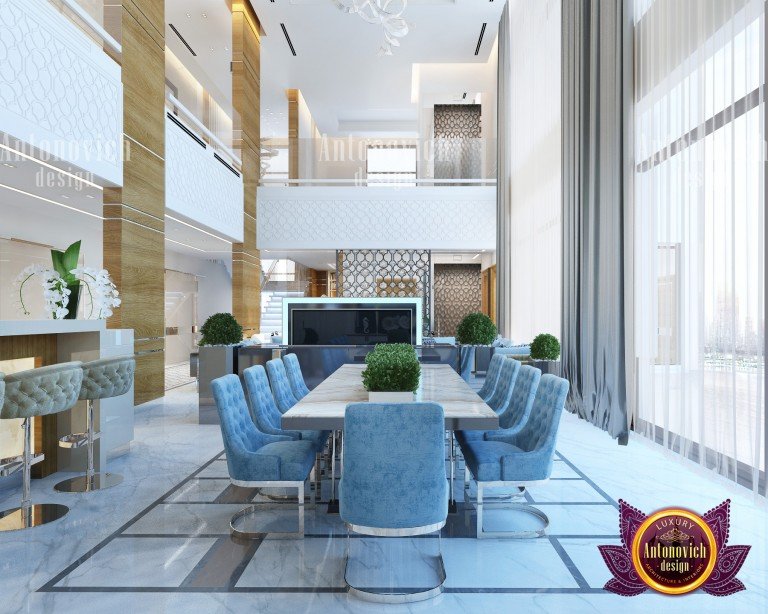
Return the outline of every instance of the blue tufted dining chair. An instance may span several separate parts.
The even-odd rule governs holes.
[[[311,441],[293,440],[288,437],[263,433],[256,426],[250,414],[239,378],[231,374],[214,380],[211,385],[220,420],[220,426],[224,443],[230,480],[233,485],[250,488],[296,488],[298,493],[299,519],[299,534],[304,535],[304,485],[313,467],[315,460],[315,446]],[[264,533],[249,532],[236,527],[242,518],[255,515],[259,504],[252,504],[234,515],[230,521],[230,530],[235,537],[262,538]]]
[[[477,394],[487,403],[492,397],[498,382],[502,366],[505,359],[504,355],[494,354],[489,364],[483,385]]]
[[[551,474],[556,447],[556,442],[560,419],[569,387],[568,381],[547,373],[541,377],[529,418],[517,433],[509,436],[503,441],[490,441],[473,439],[460,441],[466,465],[477,483],[477,537],[536,537],[544,535],[549,524],[547,516],[540,510],[527,504],[505,504],[534,516],[542,522],[543,527],[538,529],[503,532],[487,532],[483,530],[483,488],[488,487],[511,486],[526,486],[547,481]],[[470,495],[465,491],[468,501]]]
[[[487,404],[499,415],[500,419],[509,408],[512,401],[518,375],[522,364],[516,360],[503,357],[497,384],[493,394]],[[483,439],[483,431],[469,430],[471,431],[456,431],[455,435],[460,444],[462,440],[471,439]]]
[[[493,393],[487,403],[499,416],[508,408],[510,403],[517,378],[521,365],[519,361],[509,358],[504,358],[501,366],[498,381]]]
[[[428,534],[439,530],[445,525],[448,508],[448,488],[445,471],[444,449],[444,412],[442,406],[432,403],[379,404],[372,403],[354,403],[347,407],[344,422],[344,469],[340,484],[340,515],[349,531],[372,536],[404,537]],[[411,592],[397,593],[399,599],[405,601],[425,599],[441,592],[445,576],[440,553],[429,567],[435,570],[436,581],[431,586]],[[354,586],[350,576],[350,559],[348,555],[345,577],[352,593],[364,598],[378,598],[394,594],[382,589],[375,592]],[[385,581],[372,586],[384,586]],[[371,566],[368,560],[363,566]]]
[[[507,438],[516,434],[522,429],[529,418],[542,374],[539,369],[525,364],[520,369],[508,409],[499,416],[499,429],[485,432],[483,438],[487,441],[503,441]]]
[[[286,412],[298,402],[291,389],[285,367],[282,360],[278,358],[270,360],[266,364],[266,369],[274,398],[279,411],[283,414]]]
[[[318,452],[323,449],[329,435],[329,431],[299,430],[283,430],[281,426],[281,419],[282,415],[275,403],[264,367],[260,365],[255,365],[244,370],[243,374],[252,417],[258,429],[265,434],[286,436],[294,440],[302,440],[311,441]]]
[[[0,476],[7,476],[22,470],[22,506],[0,512],[0,531],[10,531],[40,526],[59,519],[68,513],[68,507],[60,504],[32,504],[31,499],[31,466],[44,458],[42,454],[34,454],[32,447],[31,424],[33,418],[62,412],[71,409],[77,402],[83,379],[82,362],[69,362],[23,371],[5,376],[3,401],[0,407],[0,420],[23,419],[24,439],[22,456],[2,460],[0,464]]]
[[[301,400],[311,392],[306,385],[298,358],[295,354],[286,354],[282,358],[292,392],[297,400]]]

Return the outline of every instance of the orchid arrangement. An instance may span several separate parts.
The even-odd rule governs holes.
[[[69,313],[68,305],[71,293],[70,287],[73,279],[84,285],[90,297],[90,309],[87,319],[105,319],[111,316],[115,308],[119,306],[121,302],[117,288],[111,280],[107,271],[84,267],[78,267],[68,271],[68,277],[69,283],[56,271],[39,264],[34,264],[27,267],[16,277],[14,284],[17,289],[17,300],[22,313],[27,316],[32,315],[25,304],[23,291],[26,283],[37,276],[40,280],[43,291],[45,313],[52,319],[64,319]]]
[[[115,285],[112,281],[107,270],[103,269],[99,270],[86,267],[77,267],[70,272],[81,281],[85,285],[90,297],[91,307],[88,319],[92,318],[95,310],[96,314],[95,319],[105,319],[113,315],[113,310],[121,304],[118,291]]]
[[[71,292],[63,278],[56,271],[39,264],[33,264],[21,271],[14,281],[14,286],[18,288],[17,295],[19,306],[26,317],[32,314],[26,308],[23,298],[23,287],[33,276],[39,276],[43,292],[45,312],[53,319],[62,319],[70,312],[67,308]]]

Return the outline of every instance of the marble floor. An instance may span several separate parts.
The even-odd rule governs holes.
[[[52,486],[62,475],[33,482],[34,501],[67,503],[72,509],[62,521],[30,531],[0,535],[0,612],[69,612],[118,610],[149,612],[381,612],[494,612],[501,611],[584,612],[644,612],[657,607],[679,612],[722,609],[731,612],[768,612],[768,510],[762,498],[662,451],[657,445],[633,436],[628,446],[620,447],[604,433],[570,415],[564,415],[552,481],[529,492],[526,497],[549,515],[552,524],[546,538],[522,541],[474,539],[474,519],[470,506],[464,506],[460,481],[455,482],[459,513],[451,515],[440,540],[447,578],[445,593],[434,600],[405,606],[384,606],[362,602],[347,594],[343,578],[347,535],[337,515],[329,515],[323,504],[307,511],[305,540],[276,539],[276,532],[296,530],[296,507],[228,484],[219,427],[196,425],[196,391],[194,385],[173,389],[161,400],[138,408],[135,440],[130,453],[111,462],[110,470],[126,476],[122,486],[99,493],[69,495],[54,493]],[[647,512],[670,505],[686,506],[702,513],[729,497],[732,502],[730,544],[752,544],[752,549],[739,575],[748,590],[723,599],[697,593],[681,598],[650,593],[626,599],[601,590],[610,575],[595,546],[617,542],[619,497]],[[254,528],[265,533],[262,539],[240,542],[229,538],[228,518],[253,498],[266,504]],[[505,529],[513,512],[498,510],[487,514],[486,529]],[[362,556],[382,548],[373,540],[349,540],[350,551]],[[407,549],[417,547],[403,540],[397,572],[408,576]],[[0,490],[0,507],[14,506],[19,493]],[[329,499],[329,481],[323,484],[322,499]]]

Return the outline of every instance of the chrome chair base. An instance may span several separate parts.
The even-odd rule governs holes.
[[[54,489],[59,492],[74,493],[80,493],[104,490],[118,485],[123,482],[123,476],[118,474],[104,473],[97,473],[90,476],[82,475],[67,479],[54,485]]]
[[[436,597],[442,593],[444,589],[442,582],[440,586],[425,591],[399,594],[393,593],[381,593],[373,592],[368,590],[355,588],[348,584],[348,594],[365,601],[394,604],[403,603],[409,603],[428,600]]]
[[[501,482],[478,482],[477,499],[471,499],[468,484],[465,483],[465,501],[468,506],[474,506],[476,513],[476,539],[499,538],[523,539],[538,538],[545,535],[550,523],[548,516],[541,510],[528,503],[501,501],[497,498],[490,499],[484,496],[484,487],[515,486],[524,490],[524,486]],[[509,531],[486,531],[483,527],[483,511],[489,507],[500,508],[508,510],[513,510],[533,517],[538,520],[541,526],[531,529],[524,529]],[[468,507],[467,515],[471,509]]]
[[[434,598],[443,593],[446,574],[442,554],[440,533],[434,538],[411,540],[421,545],[437,542],[437,554],[428,554],[421,552],[414,556],[414,568],[403,574],[409,578],[416,578],[425,573],[430,578],[427,582],[415,580],[414,586],[404,586],[394,585],[391,571],[377,569],[380,565],[350,556],[350,542],[354,541],[356,547],[363,547],[366,540],[373,539],[377,536],[383,536],[385,542],[397,542],[393,538],[411,535],[424,535],[441,529],[444,523],[413,529],[372,529],[347,524],[348,530],[370,536],[352,539],[348,531],[347,550],[344,577],[350,595],[369,602],[394,604],[418,602]],[[393,557],[401,568],[402,560],[399,555]],[[384,548],[377,546],[375,550],[379,556]],[[423,567],[419,572],[417,566]]]
[[[540,528],[532,529],[525,529],[509,531],[490,531],[483,529],[482,521],[482,506],[495,505],[491,503],[479,504],[477,510],[477,539],[484,539],[505,538],[516,539],[526,539],[537,538],[545,536],[550,523],[548,516],[538,508],[526,503],[513,503],[495,504],[501,507],[529,515],[537,519],[541,524]]]
[[[261,488],[297,488],[297,502],[299,515],[297,532],[250,531],[237,527],[244,518],[256,515],[260,508],[269,503],[260,503],[252,504],[234,514],[230,520],[230,533],[234,538],[245,539],[262,539],[267,532],[272,537],[304,538],[305,516],[304,482],[297,483],[285,482],[243,482],[232,480],[233,485]]]
[[[11,509],[0,512],[0,532],[21,530],[40,526],[54,522],[65,516],[69,510],[67,506],[59,504],[34,504],[24,507]]]

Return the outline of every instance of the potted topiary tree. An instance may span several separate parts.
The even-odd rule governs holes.
[[[531,344],[531,351],[530,356],[532,364],[544,373],[549,373],[560,376],[560,357],[561,347],[559,341],[554,335],[544,333],[536,336]]]
[[[488,315],[478,312],[473,312],[464,317],[458,326],[456,332],[456,338],[459,345],[460,371],[462,378],[468,381],[475,363],[476,346],[490,346],[496,338],[498,333],[497,328]]]
[[[413,402],[419,385],[421,368],[414,348],[409,344],[379,344],[366,357],[366,368],[362,373],[363,384],[368,392],[370,402],[387,403]]]
[[[225,375],[235,373],[235,349],[243,340],[243,329],[231,313],[218,313],[209,317],[200,329],[202,336],[199,343],[198,383],[199,397],[199,424],[217,424],[219,420],[211,388],[211,381]]]

